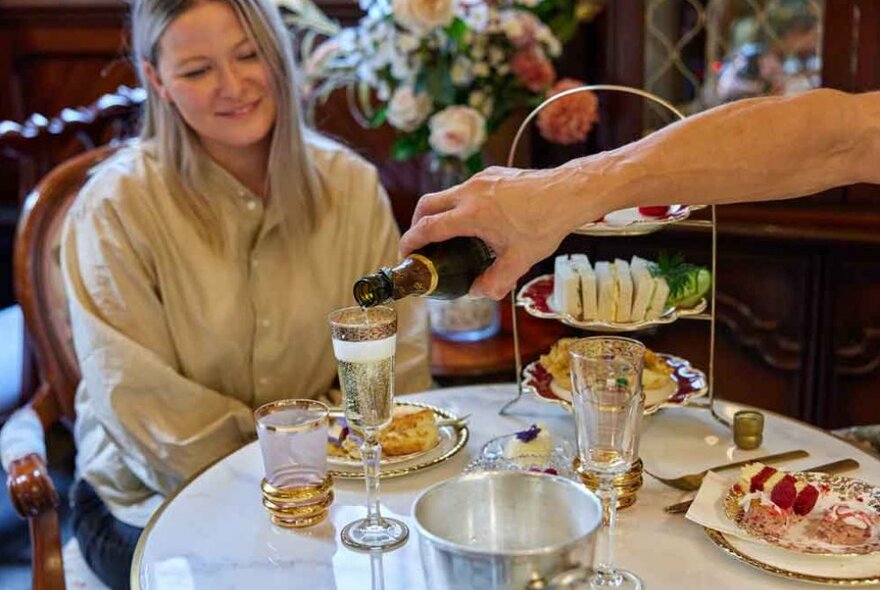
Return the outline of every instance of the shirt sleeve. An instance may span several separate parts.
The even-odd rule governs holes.
[[[413,393],[428,390],[432,384],[430,369],[430,340],[427,305],[423,298],[409,297],[394,302],[398,315],[398,329],[395,365],[396,376],[395,391],[399,394]],[[371,166],[369,184],[365,183],[361,186],[375,186],[371,227],[369,235],[375,237],[366,242],[374,245],[368,267],[371,273],[380,267],[394,265],[400,259],[399,248],[400,233],[392,212],[389,199],[379,180],[375,169]]]
[[[85,402],[99,422],[146,485],[166,495],[201,468],[253,438],[254,426],[251,410],[242,402],[181,376],[156,279],[143,248],[136,248],[124,222],[133,222],[129,215],[125,220],[109,200],[74,205],[62,237],[62,266],[70,311],[74,343],[86,392]],[[110,183],[99,190],[139,190],[120,183]]]

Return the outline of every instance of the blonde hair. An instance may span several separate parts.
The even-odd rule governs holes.
[[[314,228],[320,210],[321,200],[320,181],[305,143],[305,130],[298,106],[299,100],[295,82],[295,67],[291,43],[278,11],[268,0],[207,0],[226,2],[234,8],[248,37],[254,44],[270,73],[277,111],[271,142],[267,173],[267,198],[277,200],[285,219],[297,222],[297,229],[308,231]],[[155,140],[160,163],[168,173],[167,180],[181,197],[180,207],[192,220],[201,236],[220,251],[224,246],[219,213],[209,197],[196,191],[196,179],[203,158],[207,157],[196,135],[183,120],[174,106],[161,98],[146,77],[143,63],[147,62],[157,68],[160,40],[167,27],[179,16],[204,0],[134,0],[131,13],[133,53],[141,84],[148,92],[141,130],[141,140]]]

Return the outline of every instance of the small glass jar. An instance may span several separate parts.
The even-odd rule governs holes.
[[[750,410],[743,410],[734,413],[734,442],[739,449],[749,450],[757,448],[763,443],[764,416],[761,412]]]
[[[476,341],[492,337],[500,331],[500,308],[498,302],[491,299],[463,297],[455,300],[428,300],[431,330],[435,335],[448,340],[460,342]]]

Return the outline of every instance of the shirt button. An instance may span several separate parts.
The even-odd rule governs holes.
[[[261,321],[261,323],[262,327],[267,328],[270,326],[270,321],[266,319],[265,319]]]
[[[251,263],[253,267],[257,267],[259,264],[259,260],[255,257],[251,259]]]
[[[253,211],[257,208],[257,203],[253,200],[249,200],[246,206],[248,210]]]
[[[265,377],[261,377],[258,381],[260,385],[265,385],[269,383],[269,378]]]

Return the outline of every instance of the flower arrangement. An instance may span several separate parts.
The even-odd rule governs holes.
[[[428,152],[464,162],[468,174],[482,169],[481,150],[488,137],[516,108],[532,108],[554,93],[583,84],[575,80],[558,80],[552,60],[560,55],[563,44],[575,34],[579,22],[593,17],[600,7],[594,0],[359,0],[365,14],[355,27],[343,28],[326,17],[310,0],[276,0],[289,27],[302,34],[300,46],[305,94],[312,104],[340,87],[347,87],[357,104],[356,112],[364,125],[377,126],[387,122],[398,131],[391,156],[402,161]],[[583,141],[597,117],[596,97],[580,94],[557,101],[539,121],[539,130],[549,140],[561,143]]]

